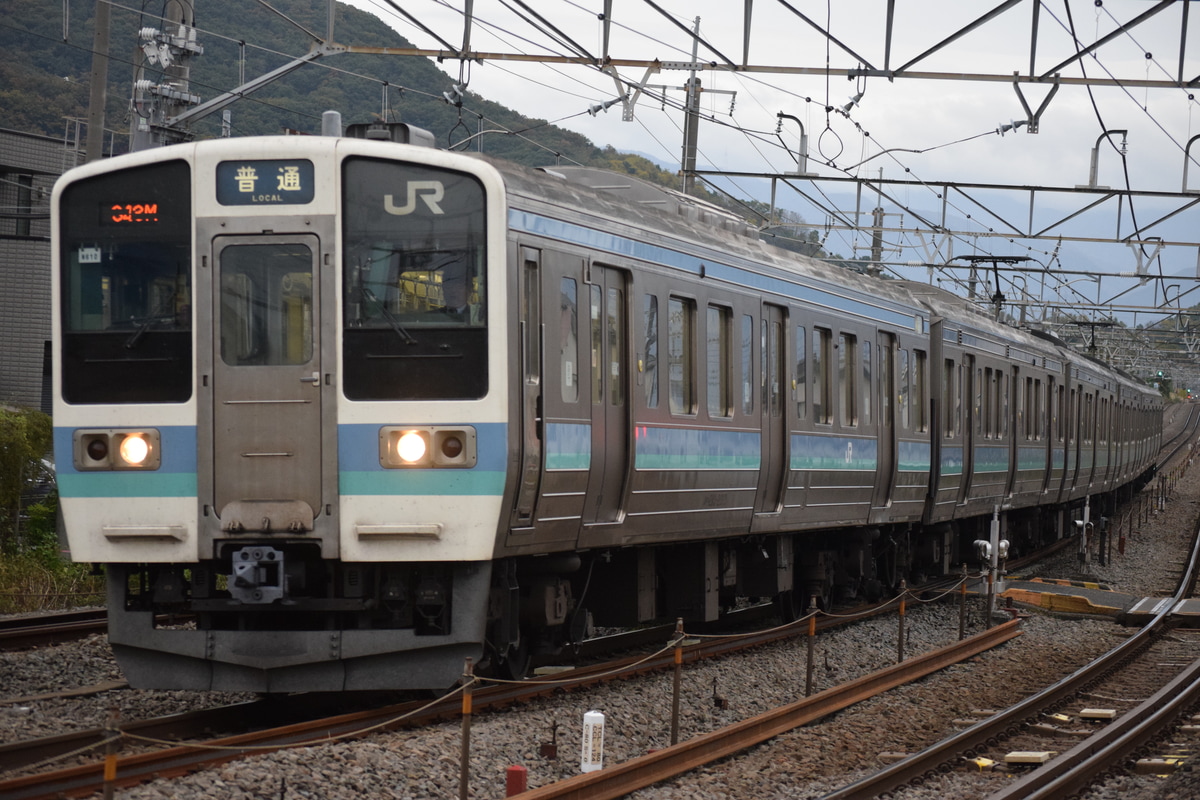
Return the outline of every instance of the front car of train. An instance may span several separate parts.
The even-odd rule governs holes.
[[[498,172],[480,161],[427,148],[350,138],[264,137],[181,145],[125,156],[72,170],[57,185],[54,198],[55,445],[63,514],[73,558],[106,565],[111,646],[134,687],[273,691],[446,687],[462,672],[465,657],[479,658],[507,463],[508,369],[504,192]]]

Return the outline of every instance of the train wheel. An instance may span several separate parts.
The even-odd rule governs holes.
[[[497,665],[500,678],[507,680],[521,681],[528,677],[531,662],[531,650],[527,636],[521,635],[517,644],[509,646],[504,656]]]
[[[778,614],[784,624],[800,619],[804,613],[804,605],[795,591],[788,590],[777,593],[773,599],[773,604]]]
[[[898,553],[895,548],[890,548],[877,556],[875,562],[877,580],[883,590],[892,590],[899,585],[900,574]],[[873,600],[878,598],[878,593],[875,598],[868,598]]]
[[[820,580],[814,581],[809,581],[805,594],[810,601],[815,595],[817,607],[823,611],[828,611],[832,608],[835,586],[832,573]]]

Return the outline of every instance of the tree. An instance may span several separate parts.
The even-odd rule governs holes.
[[[41,460],[50,451],[52,440],[52,425],[49,416],[35,410],[0,407],[0,550],[20,545],[20,505],[22,495],[28,483],[41,473]]]

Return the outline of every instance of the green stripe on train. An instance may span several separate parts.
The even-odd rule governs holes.
[[[447,495],[458,496],[486,496],[503,494],[505,474],[500,471],[469,470],[463,469],[396,469],[371,471],[344,471],[339,474],[339,492],[343,495],[378,495],[425,496]]]
[[[61,473],[56,477],[60,494],[63,498],[134,497],[197,497],[197,478],[195,473],[170,473],[119,471],[104,471],[85,473]]]

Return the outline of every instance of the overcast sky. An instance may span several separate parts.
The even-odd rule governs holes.
[[[1098,184],[1124,188],[1126,167],[1132,189],[1179,192],[1186,144],[1200,126],[1196,101],[1184,89],[1062,87],[1041,116],[1039,133],[996,134],[997,127],[1026,116],[1012,83],[929,80],[740,74],[701,72],[704,92],[699,138],[699,166],[730,171],[783,172],[794,170],[798,128],[785,121],[781,141],[776,135],[779,111],[800,118],[809,136],[810,170],[822,174],[896,178],[1070,187],[1088,183],[1092,147],[1103,130],[1128,129],[1126,163],[1110,146],[1100,148]],[[586,135],[596,143],[647,154],[677,169],[682,146],[682,90],[667,90],[668,104],[642,96],[632,122],[622,121],[620,104],[593,117],[582,111],[618,96],[613,80],[592,67],[491,62],[470,64],[463,73],[469,89],[529,116],[546,119]],[[1173,80],[1178,72],[1183,3],[1178,3],[1062,71],[1064,77],[1112,75],[1122,80]],[[1007,74],[1029,72],[1031,2],[1023,2],[912,68],[921,72]],[[749,64],[854,68],[857,60],[826,40],[777,0],[758,0],[753,6]],[[692,44],[686,33],[642,0],[615,0],[608,54],[615,58],[690,61]],[[891,66],[911,60],[999,3],[956,0],[897,0]],[[885,0],[789,1],[793,7],[829,29],[842,43],[876,67],[883,67]],[[470,49],[481,51],[560,54],[569,52],[514,13],[520,6],[498,0],[475,0]],[[701,36],[721,55],[700,47],[701,61],[743,61],[743,4],[726,0],[655,0],[678,24],[689,28],[699,16]],[[601,54],[601,0],[524,0],[592,55]],[[1089,44],[1154,6],[1146,0],[1071,0],[1077,38]],[[1041,9],[1035,70],[1042,73],[1075,52],[1064,2],[1048,2]],[[464,2],[405,0],[402,7],[451,44],[462,43]],[[1133,250],[1120,246],[1070,248],[1087,262],[1056,266],[1115,274],[1137,268]],[[1105,211],[1083,217],[1069,232],[1084,235],[1115,235],[1119,215],[1122,235],[1133,229],[1130,213],[1110,202]],[[1160,252],[1162,272],[1190,282],[1169,292],[1186,293],[1196,284],[1197,248],[1171,247]],[[351,0],[352,4],[376,14],[418,47],[442,46],[380,0]],[[976,251],[1012,255],[1029,253],[1048,261],[1054,244],[989,240],[981,245],[968,239],[956,243],[954,255]],[[1038,200],[1037,212],[1051,221],[1097,198],[1078,195],[1046,195]],[[922,214],[941,214],[941,202],[929,188],[898,189],[897,201]],[[1187,211],[1152,232],[1169,240],[1197,242],[1195,212]],[[988,197],[986,202],[1026,225],[1028,197]],[[1133,210],[1142,225],[1178,207],[1178,202],[1141,199]],[[847,256],[866,243],[861,235],[833,233],[828,247]],[[824,216],[798,198],[780,195],[780,202],[819,226]],[[740,178],[732,193],[767,199],[767,182]],[[688,72],[664,69],[649,79],[651,85],[682,87]],[[1035,110],[1049,89],[1025,83],[1021,89]],[[1187,23],[1189,51],[1200,34],[1200,12]],[[826,113],[826,106],[842,107],[861,91],[862,97],[848,114]],[[1188,57],[1182,69],[1188,79],[1200,74],[1200,58]],[[447,59],[448,86],[459,79],[459,65]],[[623,68],[621,78],[642,81],[644,69]],[[1103,300],[1120,289],[1115,277],[1102,287]],[[965,213],[978,210],[964,206],[950,211],[968,229]],[[908,251],[896,257],[908,260],[921,257],[907,238]],[[1200,302],[1200,291],[1184,297],[1184,306]],[[1200,167],[1193,166],[1191,183],[1200,187]],[[844,193],[846,188],[825,184],[826,191]]]

